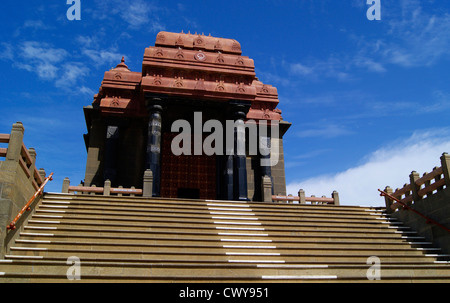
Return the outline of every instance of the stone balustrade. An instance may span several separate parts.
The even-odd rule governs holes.
[[[45,170],[36,168],[36,150],[33,148],[27,148],[23,142],[24,134],[24,126],[20,121],[12,125],[11,134],[0,134],[0,160],[4,158],[0,163],[0,246],[0,258],[5,252],[9,243],[16,233],[16,231],[7,231],[7,226],[11,221],[26,204],[43,183],[46,175]],[[24,215],[17,224],[19,228],[26,221],[28,216]]]
[[[331,198],[325,197],[327,196],[317,197],[313,195],[310,197],[306,197],[304,189],[300,189],[298,193],[298,196],[294,196],[290,195],[288,196],[274,195],[272,197],[273,202],[295,203],[304,204],[310,203],[311,204],[323,204],[340,205],[339,196],[338,192],[337,191],[333,191],[332,196]]]
[[[450,188],[450,155],[444,152],[441,158],[441,167],[434,167],[430,173],[425,172],[421,177],[415,170],[409,175],[410,183],[404,184],[403,188],[398,188],[394,191],[388,186],[383,190],[387,193],[401,201],[401,202],[410,206],[414,203],[429,197],[446,188]],[[387,212],[393,212],[402,207],[402,204],[394,201],[388,197],[385,197],[385,200]]]
[[[441,167],[436,167],[429,173],[424,173],[421,177],[415,170],[409,175],[410,183],[394,191],[388,186],[384,191],[400,201],[400,203],[385,196],[386,210],[391,216],[399,220],[430,242],[441,249],[443,254],[450,254],[450,234],[448,230],[450,226],[450,156],[444,152],[440,158],[441,162]],[[434,222],[438,224],[431,224]]]

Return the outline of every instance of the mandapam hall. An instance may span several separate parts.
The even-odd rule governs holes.
[[[258,80],[255,73],[255,62],[242,54],[241,45],[235,40],[195,34],[159,32],[154,45],[145,49],[141,72],[131,71],[123,59],[115,68],[105,72],[99,91],[91,105],[84,108],[88,133],[84,136],[88,154],[85,177],[85,186],[101,186],[109,179],[112,187],[120,186],[141,188],[145,170],[151,170],[153,177],[153,197],[261,201],[262,177],[267,176],[271,179],[272,193],[286,195],[283,147],[283,136],[291,124],[282,120],[281,111],[277,107],[279,102],[277,89]],[[227,121],[239,121],[260,124],[262,120],[269,127],[266,132],[250,133],[247,127],[245,138],[235,136],[235,140],[244,140],[247,152],[243,154],[217,153],[210,155],[196,153],[176,155],[171,150],[171,143],[178,133],[173,131],[174,122],[181,119],[187,121],[193,126],[198,122],[198,112],[203,122],[214,119],[225,125]],[[265,146],[277,146],[276,155],[249,154],[250,136]],[[261,165],[261,157],[277,157],[276,165]],[[277,135],[271,139],[271,126],[277,124]],[[203,133],[204,140],[209,133]]]

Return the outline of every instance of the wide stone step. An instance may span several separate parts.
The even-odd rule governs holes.
[[[333,215],[354,217],[357,216],[376,216],[387,217],[382,211],[366,208],[356,207],[358,208],[350,208],[343,206],[330,206],[322,207],[315,205],[283,205],[267,203],[236,202],[216,201],[196,201],[188,203],[173,201],[156,201],[152,200],[136,201],[137,200],[126,201],[118,200],[113,198],[109,199],[96,200],[64,199],[48,199],[47,197],[42,201],[42,205],[51,206],[97,208],[104,210],[111,209],[129,209],[139,211],[151,210],[158,211],[170,210],[174,212],[202,212],[208,210],[220,210],[253,211],[262,214],[276,214],[280,216],[311,215],[320,215],[327,216],[331,214]]]
[[[412,232],[402,231],[402,232],[390,229],[376,230],[369,230],[371,231],[356,229],[348,230],[344,228],[330,230],[322,228],[298,228],[290,230],[278,230],[273,228],[251,227],[235,227],[217,226],[213,228],[200,229],[180,228],[175,229],[161,228],[138,229],[127,226],[79,226],[55,224],[47,225],[45,224],[25,225],[24,230],[28,232],[52,233],[56,234],[61,233],[96,235],[102,236],[121,235],[147,236],[182,237],[194,236],[203,238],[216,237],[220,238],[231,237],[239,239],[251,237],[258,239],[268,238],[270,233],[270,239],[288,240],[295,238],[314,237],[325,238],[336,237],[340,238],[379,239],[391,238],[406,239],[414,239],[416,233]]]
[[[277,222],[284,224],[288,222],[317,222],[355,224],[402,224],[393,220],[373,216],[359,217],[340,216],[328,215],[312,215],[302,214],[289,216],[285,216],[274,214],[261,214],[257,212],[249,211],[245,212],[241,211],[227,210],[215,210],[199,212],[182,212],[184,211],[172,212],[167,210],[156,211],[152,210],[140,211],[135,211],[128,209],[125,211],[119,209],[115,211],[111,210],[92,209],[80,207],[65,207],[44,205],[40,207],[36,210],[36,216],[40,217],[51,216],[62,216],[66,218],[120,218],[133,220],[139,218],[155,218],[173,220],[183,220],[187,219],[208,220],[220,217],[252,217],[267,223]]]
[[[311,238],[307,239],[303,238],[281,239],[243,239],[223,238],[213,237],[209,238],[187,237],[137,237],[132,235],[128,236],[100,236],[94,235],[72,234],[35,233],[34,233],[22,232],[20,235],[20,240],[29,240],[60,241],[75,240],[97,242],[126,243],[152,243],[171,244],[175,242],[185,245],[196,243],[205,244],[220,242],[230,244],[255,243],[268,243],[280,246],[291,246],[296,247],[301,245],[318,246],[330,246],[343,245],[347,247],[385,247],[391,249],[408,246],[415,247],[423,247],[432,245],[432,242],[411,242],[404,239],[367,239],[363,238],[356,240],[349,238]]]
[[[319,264],[280,264],[226,263],[213,264],[197,263],[181,263],[121,262],[99,262],[83,260],[79,260],[81,279],[86,275],[142,276],[146,277],[167,275],[174,276],[220,276],[232,276],[236,277],[251,276],[324,276],[349,277],[356,277],[367,280],[367,275],[370,265],[364,264],[343,264],[339,265]],[[7,273],[21,273],[65,275],[73,264],[73,258],[65,261],[27,260],[0,260],[0,271]],[[450,277],[450,265],[438,264],[416,264],[412,265],[384,265],[380,271],[380,279],[404,276]]]
[[[367,243],[363,244],[359,243],[315,243],[311,242],[307,243],[266,243],[245,241],[225,241],[221,240],[207,243],[203,242],[181,241],[123,241],[115,239],[108,241],[81,241],[67,240],[63,241],[53,240],[40,240],[19,238],[15,242],[15,246],[24,247],[92,247],[125,247],[125,249],[141,249],[146,247],[155,248],[169,248],[173,247],[187,249],[209,249],[213,250],[220,249],[240,250],[244,249],[253,250],[260,252],[268,251],[276,249],[279,252],[284,252],[321,249],[325,250],[350,251],[365,251],[369,252],[376,251],[390,251],[394,249],[395,253],[414,251],[429,252],[439,252],[440,248],[434,248],[430,247],[424,248],[413,248],[407,243],[403,243],[387,245],[380,243]]]
[[[48,217],[44,218],[30,219],[27,224],[34,225],[43,225],[59,227],[72,226],[89,226],[93,228],[129,228],[135,230],[164,229],[168,230],[187,229],[211,230],[219,226],[232,228],[237,226],[248,228],[263,229],[267,231],[276,231],[280,232],[284,231],[293,232],[306,228],[311,231],[318,230],[322,230],[342,232],[348,232],[353,231],[360,232],[383,231],[388,232],[394,230],[406,231],[410,228],[402,227],[395,227],[385,224],[347,224],[343,223],[296,222],[288,225],[286,224],[267,223],[256,220],[234,220],[230,218],[215,219],[215,221],[197,221],[193,220],[177,221],[169,221],[161,219],[138,219],[134,220],[118,219],[105,220],[99,219],[78,219],[55,218]]]
[[[87,195],[46,194],[39,204],[10,249],[4,261],[0,261],[0,282],[67,282],[68,257],[77,257],[81,260],[82,282],[282,282],[372,282],[367,279],[367,273],[372,264],[368,263],[369,257],[378,257],[381,263],[381,282],[424,282],[449,281],[449,262],[437,262],[450,256],[445,255],[410,229],[386,215],[379,208],[325,205],[307,205],[229,201],[174,199],[131,197],[111,197]]]
[[[11,254],[51,257],[63,256],[67,257],[72,256],[76,256],[80,258],[98,256],[104,258],[140,258],[144,259],[149,258],[160,258],[170,260],[182,258],[191,260],[223,258],[225,260],[251,260],[257,262],[264,260],[273,260],[289,262],[304,262],[314,260],[326,261],[334,259],[347,261],[362,262],[366,261],[368,257],[375,256],[371,253],[362,251],[348,251],[344,252],[321,250],[317,251],[311,250],[306,250],[280,253],[275,251],[268,252],[240,251],[233,250],[212,251],[195,249],[191,251],[187,249],[166,248],[133,250],[120,249],[116,247],[107,249],[95,248],[61,248],[53,247],[49,248],[45,247],[17,247],[15,246],[10,248]],[[376,256],[383,260],[391,261],[396,260],[420,260],[425,258],[432,262],[439,256],[436,254],[423,254],[417,251],[401,252],[387,252],[377,251]]]
[[[116,262],[123,263],[136,263],[171,264],[186,263],[193,264],[208,264],[212,265],[223,264],[251,264],[294,265],[300,265],[304,266],[317,265],[321,266],[326,263],[319,260],[302,261],[268,260],[251,260],[229,259],[221,257],[206,259],[199,259],[194,262],[190,259],[176,258],[172,258],[169,260],[166,258],[155,258],[149,257],[144,259],[139,256],[136,258],[115,258],[109,257],[105,258],[96,255],[83,258],[83,261],[106,263]],[[420,265],[427,266],[433,266],[437,265],[448,266],[450,265],[450,261],[438,261],[428,258],[412,259],[400,260],[396,259],[392,260],[383,259],[382,265],[399,266],[407,265],[412,266]],[[42,256],[24,255],[10,254],[5,256],[5,260],[30,261],[67,261],[67,257],[61,256]],[[351,266],[356,265],[369,267],[367,258],[362,258],[358,259],[346,260],[344,259],[328,260],[327,265],[344,266]]]
[[[345,276],[341,277],[333,276],[291,276],[287,275],[259,276],[223,276],[225,275],[213,276],[209,275],[205,276],[177,276],[173,275],[147,276],[140,276],[100,275],[83,275],[79,281],[74,281],[68,280],[66,275],[39,274],[19,273],[10,273],[0,272],[0,282],[7,283],[72,283],[76,282],[85,283],[183,283],[322,283],[409,283],[413,282],[418,283],[448,283],[450,278],[446,276],[415,276],[407,275],[403,276],[385,277],[378,281],[374,281],[355,276]]]
[[[166,199],[156,199],[158,198],[147,199],[139,197],[129,198],[124,197],[84,196],[79,196],[67,195],[57,196],[47,195],[42,203],[44,204],[53,202],[70,204],[75,205],[97,205],[107,207],[111,207],[116,206],[121,207],[125,207],[154,208],[158,206],[167,209],[191,209],[195,210],[204,209],[209,207],[244,208],[252,208],[254,211],[259,210],[266,210],[284,213],[291,211],[293,212],[310,211],[336,214],[347,213],[357,213],[361,214],[368,213],[377,213],[382,214],[381,210],[369,207],[347,206],[319,205],[280,204],[273,203],[251,202],[227,201],[219,201],[208,200],[204,201],[198,200]]]

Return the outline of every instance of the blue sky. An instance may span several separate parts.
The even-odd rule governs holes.
[[[201,1],[81,0],[81,21],[69,21],[65,15],[69,7],[65,0],[21,1],[3,0],[0,12],[0,61],[3,69],[0,74],[1,104],[0,133],[8,133],[15,121],[23,121],[25,128],[25,145],[36,148],[38,156],[37,165],[55,173],[55,180],[47,186],[46,191],[60,191],[64,177],[69,177],[75,184],[84,178],[86,154],[82,135],[87,132],[82,107],[90,104],[99,87],[105,71],[117,65],[123,55],[131,70],[140,71],[145,48],[154,44],[157,32],[161,31],[210,33],[214,36],[235,39],[241,43],[243,54],[254,59],[259,80],[277,87],[284,119],[293,124],[285,137],[284,146],[288,191],[295,195],[300,187],[309,195],[330,195],[333,190],[340,191],[343,204],[382,206],[383,202],[376,190],[385,186],[400,187],[407,182],[411,171],[416,170],[421,174],[439,165],[439,155],[450,150],[450,1],[381,0],[381,21],[368,21],[366,0]]]

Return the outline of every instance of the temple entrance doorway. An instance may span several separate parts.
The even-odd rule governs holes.
[[[171,144],[172,140],[178,133],[163,133],[162,143],[161,164],[161,196],[169,198],[204,199],[217,199],[217,190],[216,192],[217,180],[216,156],[198,155],[185,155],[175,156],[171,151]]]

